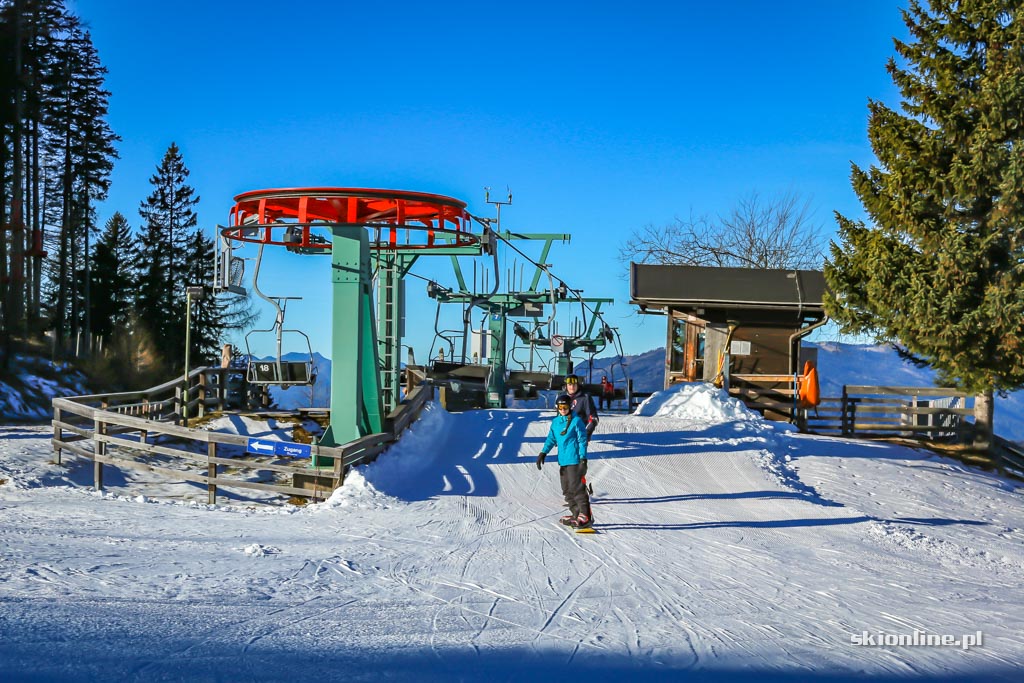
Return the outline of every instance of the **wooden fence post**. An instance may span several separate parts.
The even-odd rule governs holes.
[[[228,375],[229,369],[221,367],[218,371],[218,410],[223,412],[225,408],[227,396],[227,391]]]
[[[213,505],[215,504],[217,492],[216,480],[217,472],[217,465],[213,460],[216,456],[216,443],[212,441],[208,443],[208,465],[207,469],[208,483],[208,504]]]
[[[205,416],[205,406],[207,395],[207,387],[208,377],[205,371],[199,374],[199,402],[197,410],[197,415],[200,419]]]
[[[344,477],[343,456],[334,457],[334,462],[332,480],[332,485],[334,489],[336,489],[342,486],[344,481]],[[316,445],[314,448],[319,448]]]
[[[850,434],[850,429],[848,411],[848,398],[847,387],[844,383],[843,387],[841,401],[841,431],[842,435],[847,436]]]
[[[106,434],[106,424],[102,421],[100,416],[94,415],[94,429],[93,433],[94,447],[94,489],[98,491],[103,490],[103,464],[96,456],[102,456],[106,454],[106,443],[101,441],[98,437]]]
[[[62,419],[62,414],[60,408],[54,408],[54,437],[56,442],[63,442],[63,434],[62,429],[58,424]],[[62,462],[62,450],[59,445],[55,445],[56,457],[56,464],[59,466]]]

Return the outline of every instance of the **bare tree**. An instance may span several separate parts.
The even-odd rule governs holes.
[[[813,223],[809,202],[802,202],[798,194],[790,193],[765,201],[755,192],[742,199],[730,213],[715,220],[702,216],[695,218],[692,214],[688,220],[676,218],[673,223],[660,227],[648,225],[635,232],[620,249],[620,261],[672,265],[763,268],[768,269],[795,268],[814,269],[822,267],[825,242],[820,224]]]

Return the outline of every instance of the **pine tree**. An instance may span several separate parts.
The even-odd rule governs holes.
[[[927,8],[913,0],[903,15],[912,38],[894,43],[901,62],[891,59],[886,67],[901,93],[901,113],[873,100],[869,105],[868,136],[879,164],[866,170],[853,165],[852,182],[872,225],[837,215],[840,244],[833,243],[825,274],[831,293],[826,296],[827,310],[846,332],[869,333],[894,344],[907,355],[928,361],[939,373],[939,381],[977,394],[976,415],[979,445],[988,445],[992,421],[992,393],[1024,386],[1024,106],[1024,18],[1019,0],[931,0]]]
[[[64,227],[70,258],[69,268],[75,273],[76,288],[69,292],[71,335],[84,331],[87,349],[90,337],[89,302],[90,295],[88,274],[90,243],[95,221],[94,203],[106,197],[113,160],[118,155],[112,144],[118,139],[110,130],[105,121],[109,93],[102,88],[106,68],[101,66],[89,33],[74,24],[66,39],[65,78],[59,82],[58,92],[62,93],[65,106],[56,110],[59,114],[59,125],[64,132],[62,147],[64,195],[66,207]]]
[[[77,120],[76,165],[77,196],[81,204],[81,221],[80,230],[84,243],[83,262],[87,271],[82,279],[85,285],[84,290],[78,293],[82,301],[80,309],[83,313],[82,325],[88,340],[92,334],[90,317],[91,301],[89,269],[91,236],[95,230],[95,203],[106,198],[110,183],[109,177],[113,167],[113,160],[119,157],[113,143],[121,139],[113,133],[106,121],[110,93],[102,87],[107,69],[101,65],[89,32],[79,35],[78,46],[81,69],[77,75],[77,84],[80,89],[77,99],[76,116]]]
[[[183,367],[186,306],[185,288],[189,283],[189,249],[193,247],[194,233],[198,218],[194,208],[199,200],[192,187],[186,184],[189,173],[176,143],[171,143],[155,175],[149,179],[154,191],[140,205],[139,212],[145,223],[139,236],[139,247],[136,275],[137,288],[136,307],[140,322],[154,338],[160,340],[165,359],[174,368]]]
[[[134,250],[134,239],[127,219],[118,211],[107,222],[104,230],[92,254],[90,273],[91,279],[91,316],[93,333],[109,342],[114,332],[127,331],[131,315],[135,288],[131,270]]]

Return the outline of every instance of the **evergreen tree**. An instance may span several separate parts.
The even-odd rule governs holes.
[[[58,269],[59,283],[67,283],[67,273],[74,273],[75,288],[59,285],[58,318],[55,322],[60,340],[63,336],[64,326],[69,323],[72,337],[84,330],[88,341],[89,279],[86,272],[89,262],[88,255],[95,218],[94,203],[106,197],[113,160],[118,155],[112,144],[119,139],[110,130],[105,121],[109,93],[102,88],[106,69],[101,66],[89,34],[72,18],[60,42],[63,57],[60,68],[55,73],[48,124],[53,132],[47,143],[51,156],[59,165],[63,210]]]
[[[89,326],[89,239],[95,228],[95,203],[106,197],[117,138],[106,123],[109,94],[103,87],[106,70],[100,63],[94,44],[77,17],[67,11],[64,0],[0,0],[0,222],[11,223],[10,239],[0,241],[0,297],[4,310],[2,347],[10,332],[39,332],[42,291],[50,295],[45,305],[62,351],[67,336]]]
[[[831,291],[825,298],[828,312],[846,332],[869,333],[936,367],[941,381],[980,395],[975,406],[979,445],[988,445],[992,416],[992,393],[1024,386],[1024,79],[1024,18],[1019,0],[931,0],[927,8],[913,0],[903,15],[912,39],[894,43],[901,62],[891,59],[886,67],[900,91],[902,113],[872,100],[867,134],[879,164],[867,170],[852,166],[852,184],[870,218],[871,226],[837,214],[840,244],[833,243],[824,274]]]
[[[140,322],[155,339],[159,339],[167,362],[174,368],[183,368],[186,307],[185,287],[189,284],[189,250],[194,247],[194,230],[199,220],[194,209],[199,200],[192,187],[186,183],[189,174],[176,143],[171,143],[155,175],[149,178],[154,190],[140,205],[139,212],[145,223],[139,236],[139,249],[136,270],[137,293],[136,306]]]
[[[131,268],[133,262],[134,240],[127,219],[117,211],[107,222],[104,231],[92,253],[90,273],[91,281],[91,316],[93,333],[108,341],[114,332],[127,331],[134,297],[134,284]]]

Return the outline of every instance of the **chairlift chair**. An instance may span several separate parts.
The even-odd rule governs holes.
[[[313,354],[308,336],[304,332],[294,329],[284,329],[276,320],[274,326],[266,330],[253,330],[246,334],[245,339],[246,351],[248,359],[247,368],[247,378],[250,383],[256,384],[279,385],[285,388],[297,385],[311,385],[315,383],[317,374],[313,359]],[[253,358],[249,341],[252,334],[260,335],[273,332],[276,336],[276,354],[272,359],[260,360]],[[307,360],[283,360],[282,355],[282,339],[285,332],[300,335],[305,340]],[[279,297],[278,300],[297,299],[302,297]],[[280,310],[283,315],[284,307]]]
[[[316,379],[316,370],[313,360],[313,354],[308,335],[298,329],[284,329],[284,325],[287,303],[291,300],[299,300],[303,297],[268,296],[259,289],[258,280],[264,245],[260,244],[257,255],[253,279],[253,291],[275,308],[276,313],[274,322],[271,328],[264,330],[253,330],[246,334],[245,340],[247,359],[247,378],[250,383],[261,385],[277,385],[285,388],[298,385],[313,385]],[[260,334],[275,333],[276,354],[273,360],[254,360],[249,340],[253,334]],[[282,359],[283,334],[286,332],[300,335],[305,341],[307,360],[297,361],[288,361]]]

